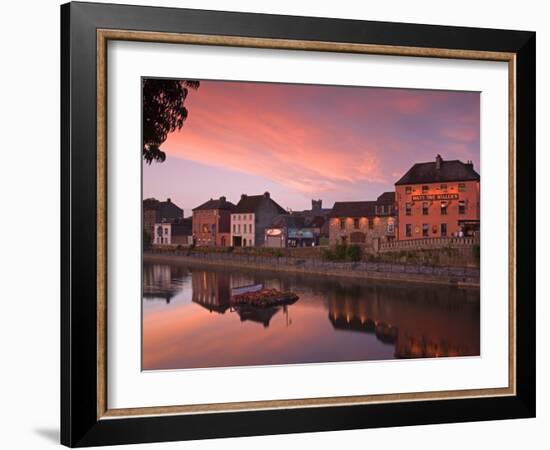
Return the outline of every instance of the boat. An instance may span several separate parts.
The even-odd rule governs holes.
[[[239,287],[231,288],[231,294],[232,296],[244,294],[250,292],[255,292],[259,291],[263,288],[263,284],[257,284],[253,285],[241,286]]]

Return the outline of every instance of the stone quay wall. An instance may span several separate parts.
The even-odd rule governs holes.
[[[144,261],[208,265],[215,266],[247,268],[257,270],[277,271],[341,277],[371,279],[406,282],[413,282],[454,285],[466,287],[479,287],[480,274],[479,269],[470,267],[451,267],[379,262],[334,262],[315,259],[305,259],[286,257],[259,256],[255,255],[224,253],[195,253],[184,250],[149,250],[144,253]]]

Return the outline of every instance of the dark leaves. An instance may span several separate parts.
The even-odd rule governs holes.
[[[189,113],[183,104],[188,94],[188,88],[199,89],[200,82],[196,80],[176,80],[154,79],[144,79],[142,83],[143,105],[143,157],[149,165],[154,161],[163,162],[166,158],[166,154],[159,148],[171,132],[181,129]]]

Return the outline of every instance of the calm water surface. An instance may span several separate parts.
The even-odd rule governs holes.
[[[378,360],[388,359],[480,355],[480,335],[479,290],[452,287],[365,281],[243,270],[144,262],[143,334],[143,370],[351,361]],[[301,298],[293,305],[263,309],[253,308],[236,310],[229,305],[231,288],[260,283],[265,287],[294,292]]]

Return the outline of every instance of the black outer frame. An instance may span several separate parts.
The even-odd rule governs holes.
[[[78,3],[61,5],[61,345],[61,443],[72,447],[320,431],[534,417],[536,408],[535,379],[535,32],[302,17],[89,3]],[[258,411],[102,419],[97,420],[97,297],[96,274],[97,267],[96,188],[96,32],[97,28],[337,42],[507,52],[516,53],[516,149],[516,243],[516,298],[517,396],[456,399]]]

